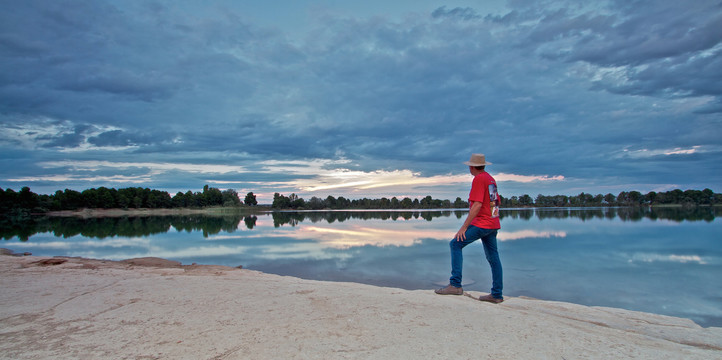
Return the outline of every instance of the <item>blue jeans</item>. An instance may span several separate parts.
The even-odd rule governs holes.
[[[452,270],[450,280],[451,285],[457,287],[461,287],[463,260],[463,254],[462,249],[480,238],[482,241],[486,258],[490,265],[492,276],[492,282],[491,295],[496,298],[502,298],[503,280],[503,276],[502,267],[498,252],[496,239],[497,233],[497,229],[484,229],[473,226],[468,227],[465,233],[466,240],[460,241],[456,239],[452,239],[450,243],[451,259]]]

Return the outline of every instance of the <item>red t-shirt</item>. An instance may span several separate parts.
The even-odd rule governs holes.
[[[482,172],[474,177],[469,197],[469,203],[470,207],[475,202],[481,202],[482,206],[476,217],[472,220],[471,225],[481,228],[488,229],[500,229],[499,212],[500,198],[498,194],[496,182],[492,176],[486,172]]]

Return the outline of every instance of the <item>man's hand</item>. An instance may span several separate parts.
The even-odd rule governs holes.
[[[455,235],[455,239],[458,241],[464,241],[465,239],[465,237],[466,227],[462,227]]]
[[[465,233],[472,221],[478,214],[482,206],[482,202],[473,202],[470,208],[470,210],[464,223],[460,229],[455,235],[455,239],[458,241],[465,241],[466,238]]]

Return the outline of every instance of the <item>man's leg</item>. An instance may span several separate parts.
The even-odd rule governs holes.
[[[479,228],[473,226],[469,226],[466,231],[465,236],[465,240],[461,241],[453,238],[450,242],[451,264],[452,270],[450,280],[450,285],[457,287],[461,287],[463,263],[463,253],[462,249],[468,245],[479,239]]]
[[[497,230],[486,230],[486,233],[482,237],[482,241],[486,257],[491,267],[492,279],[491,295],[495,298],[499,299],[503,299],[502,293],[503,287],[503,274],[502,267],[498,252],[496,235],[497,237]]]

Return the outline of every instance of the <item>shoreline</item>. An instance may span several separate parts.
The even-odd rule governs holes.
[[[220,359],[260,358],[330,358],[443,357],[517,359],[536,358],[675,358],[702,359],[722,356],[722,327],[703,328],[690,320],[639,312],[509,296],[502,304],[483,303],[467,296],[439,296],[428,290],[406,290],[358,284],[306,280],[216,265],[182,265],[178,262],[156,258],[146,258],[115,261],[78,258],[0,255],[0,302],[0,348],[5,356],[17,359],[46,358],[189,358]],[[471,291],[470,296],[483,294]]]

